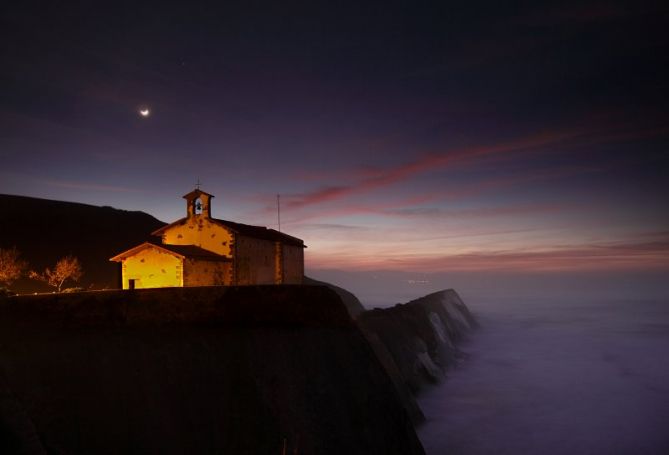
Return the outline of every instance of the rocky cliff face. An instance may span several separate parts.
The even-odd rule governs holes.
[[[0,302],[0,445],[25,449],[25,453],[97,454],[102,453],[274,453],[423,454],[408,416],[397,396],[397,391],[360,330],[355,326],[336,293],[318,286],[265,286],[261,287],[163,289],[13,297]]]
[[[442,379],[447,368],[453,365],[461,355],[456,345],[477,323],[456,292],[452,290],[443,290],[404,304],[399,304],[389,308],[366,311],[357,318],[358,323],[374,348],[379,358],[393,380],[400,396],[415,422],[422,420],[423,415],[412,397],[426,384],[438,382]]]

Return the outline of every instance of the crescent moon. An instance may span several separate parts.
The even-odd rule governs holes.
[[[139,112],[141,116],[145,117],[149,116],[150,112],[150,110],[148,109],[140,109]]]

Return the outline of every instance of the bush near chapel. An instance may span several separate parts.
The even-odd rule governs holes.
[[[69,280],[76,282],[80,279],[83,274],[82,268],[78,258],[71,256],[66,256],[58,261],[53,269],[46,268],[43,273],[38,273],[34,271],[30,271],[30,277],[37,280],[42,281],[55,288],[60,292],[64,283]]]
[[[0,284],[4,285],[8,287],[15,281],[22,276],[27,268],[28,263],[20,258],[20,254],[16,247],[14,247],[7,249],[0,249]]]

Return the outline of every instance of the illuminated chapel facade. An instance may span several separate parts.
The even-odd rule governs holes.
[[[160,238],[160,243],[146,242],[114,256],[109,260],[121,263],[123,289],[220,285],[293,284],[302,284],[304,274],[304,241],[272,229],[211,218],[211,200],[214,196],[198,189],[185,195],[188,215],[151,233]]]

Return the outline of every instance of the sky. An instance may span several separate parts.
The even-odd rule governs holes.
[[[281,195],[281,230],[305,240],[307,270],[384,271],[400,270],[421,273],[631,271],[669,271],[669,112],[668,8],[664,2],[426,2],[247,2],[71,3],[16,2],[2,7],[0,96],[0,192],[145,211],[168,223],[185,215],[182,197],[200,181],[202,189],[215,195],[212,209],[214,217],[277,228],[277,194]]]

